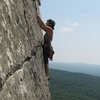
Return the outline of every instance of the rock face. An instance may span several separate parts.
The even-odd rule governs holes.
[[[43,61],[42,49],[43,39],[43,35],[36,21],[36,8],[35,1],[33,0],[0,0],[0,100],[50,100],[50,95],[49,90],[48,83],[45,76]]]

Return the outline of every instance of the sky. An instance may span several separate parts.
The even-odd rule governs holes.
[[[54,32],[54,35],[52,43],[55,53],[53,61],[57,62],[74,63],[82,63],[95,64],[100,65],[100,0],[41,0],[41,4],[40,8],[41,16],[44,22],[46,22],[46,20],[51,18],[51,19],[55,20],[56,24]]]

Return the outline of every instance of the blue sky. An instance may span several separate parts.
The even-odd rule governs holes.
[[[52,44],[55,50],[54,61],[58,62],[75,63],[82,63],[95,64],[99,64],[100,66],[100,0],[41,0],[41,4],[40,9],[42,19],[45,21],[50,18],[56,21],[56,26],[54,32],[54,36]]]

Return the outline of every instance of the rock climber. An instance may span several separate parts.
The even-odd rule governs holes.
[[[48,19],[45,25],[45,23],[44,23],[39,15],[37,15],[37,22],[41,28],[41,29],[45,31],[44,38],[43,50],[44,64],[46,76],[48,80],[50,79],[49,70],[49,59],[52,60],[53,59],[53,55],[54,53],[53,48],[51,44],[51,43],[53,39],[53,32],[55,25],[55,21],[51,19]]]

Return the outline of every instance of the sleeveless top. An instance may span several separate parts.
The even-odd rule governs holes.
[[[47,34],[49,33],[45,33],[44,38],[44,47],[50,47],[51,46],[52,36],[51,34],[51,36],[49,35]]]

